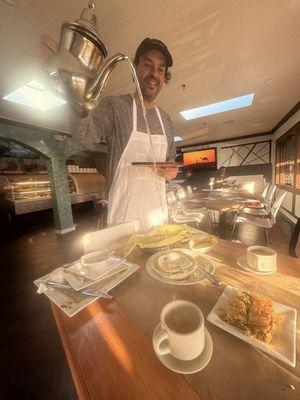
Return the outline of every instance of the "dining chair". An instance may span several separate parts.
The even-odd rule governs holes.
[[[186,185],[186,193],[188,198],[189,198],[193,195],[193,191],[192,187],[188,185],[187,187]]]
[[[268,190],[270,186],[270,182],[269,184],[268,182],[264,188],[263,192],[262,193],[262,198],[265,200]]]
[[[140,225],[138,221],[133,221],[115,225],[99,230],[87,233],[84,238],[84,254],[94,251],[105,249],[105,248],[114,246],[114,244],[116,248],[119,244],[118,241],[123,238],[127,236],[135,233],[140,230]]]
[[[264,201],[266,205],[267,206],[271,207],[275,193],[276,189],[276,185],[274,184],[270,184],[270,185],[265,196]]]
[[[104,199],[99,199],[95,197],[92,198],[92,199],[95,211],[98,216],[97,226],[97,230],[98,230],[102,227],[106,226],[106,222],[107,212],[108,201]]]
[[[240,215],[245,214],[259,216],[265,216],[269,214],[271,210],[271,203],[273,199],[276,190],[276,186],[274,185],[270,185],[270,183],[268,183],[265,187],[262,193],[262,201],[260,206],[246,206],[236,212]]]
[[[296,249],[299,237],[300,225],[300,217],[299,217],[296,223],[292,232],[289,244],[289,254],[292,258],[293,257],[297,258]]]
[[[185,201],[187,199],[187,195],[183,187],[179,187],[176,191],[176,196],[179,201]]]
[[[200,223],[204,220],[205,216],[202,212],[194,212],[189,214],[185,214],[184,209],[184,202],[178,199],[183,197],[181,193],[180,197],[176,195],[172,190],[167,193],[167,202],[168,206],[169,222],[179,224],[186,223],[190,223],[195,224],[198,230]]]
[[[276,222],[276,217],[280,207],[286,195],[286,191],[280,189],[276,198],[271,208],[270,213],[264,216],[242,215],[237,214],[233,222],[234,222],[231,239],[236,240],[238,236],[239,226],[245,223],[258,227],[263,228],[265,233],[266,244],[268,245],[272,242],[270,230]]]

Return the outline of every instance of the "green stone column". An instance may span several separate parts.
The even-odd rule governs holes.
[[[55,226],[55,233],[60,234],[64,234],[69,232],[75,230],[75,227],[72,214],[72,210],[69,191],[68,179],[68,175],[66,163],[64,158],[52,158],[47,161],[48,172],[50,181],[50,184],[52,193],[53,211]]]

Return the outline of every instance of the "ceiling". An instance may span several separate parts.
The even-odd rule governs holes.
[[[109,50],[109,57],[118,52],[132,56],[141,40],[147,37],[159,38],[167,44],[173,56],[174,64],[171,82],[163,88],[157,103],[170,114],[175,123],[176,134],[185,139],[179,145],[221,140],[270,131],[299,101],[300,85],[300,65],[299,49],[300,27],[300,0],[253,0],[249,1],[227,0],[165,0],[161,1],[127,0],[100,0],[96,2],[100,36]],[[41,33],[48,33],[58,40],[62,21],[78,18],[87,1],[78,0],[0,0],[0,33],[2,39],[0,43],[0,98],[33,79],[38,78],[40,72],[36,66],[36,49]],[[62,106],[52,111],[42,112],[28,109],[0,99],[0,117],[67,132],[67,106]],[[255,92],[253,106],[185,122],[179,111]],[[102,95],[126,93],[134,89],[128,66],[122,63],[114,71]]]

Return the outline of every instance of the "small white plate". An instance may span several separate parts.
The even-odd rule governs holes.
[[[182,279],[173,279],[168,277],[164,277],[159,274],[155,271],[155,261],[159,253],[158,253],[150,257],[149,258],[146,263],[146,267],[147,271],[151,277],[161,282],[174,285],[185,285],[196,284],[202,280],[206,279],[199,268],[196,267],[195,271],[190,274]],[[212,274],[214,273],[215,267],[214,261],[210,258],[201,254],[195,253],[191,250],[180,248],[182,249],[174,249],[174,251],[179,251],[184,253],[194,258],[195,262],[197,262],[201,268],[208,272]]]
[[[123,262],[125,258],[121,258],[116,256],[112,256],[104,261],[98,263],[93,266],[83,266],[80,260],[67,268],[66,267],[66,271],[73,272],[75,275],[82,276],[84,282],[84,277],[92,281],[97,281],[108,274],[111,271]]]
[[[206,234],[202,236],[208,236],[211,238],[209,239],[211,243],[208,245],[203,245],[199,247],[193,247],[190,249],[194,252],[196,252],[202,254],[209,252],[218,242],[218,238],[216,236],[205,233]],[[194,239],[194,240],[198,241],[197,240],[197,238]],[[191,240],[193,240],[193,239],[192,237]]]
[[[277,265],[273,270],[267,271],[260,271],[256,270],[250,266],[249,265],[247,262],[246,256],[242,256],[237,259],[237,261],[238,265],[244,270],[248,272],[251,272],[256,274],[267,275],[272,274],[277,271]]]
[[[268,354],[284,362],[293,367],[296,367],[296,337],[297,315],[297,310],[279,303],[273,302],[274,310],[281,316],[281,324],[274,329],[271,342],[269,343],[265,343],[257,339],[250,336],[246,336],[242,329],[240,329],[226,322],[220,318],[220,314],[224,312],[230,300],[239,289],[229,286],[228,285],[225,289],[207,318],[208,321],[229,333],[250,344],[258,348]]]
[[[71,267],[64,269],[64,277],[66,280],[72,287],[76,291],[84,289],[94,284],[111,277],[124,271],[128,271],[128,265],[124,263],[115,266],[105,273],[101,275],[98,279],[89,279],[84,275],[79,272],[81,266],[76,267],[77,263]]]
[[[176,358],[170,354],[164,355],[160,355],[156,354],[159,359],[166,367],[175,372],[183,374],[192,374],[204,369],[209,362],[212,356],[213,350],[213,344],[211,336],[209,332],[205,326],[205,344],[204,348],[202,352],[199,356],[192,360],[186,361],[180,360]],[[154,330],[153,337],[157,335],[160,329],[160,321]]]

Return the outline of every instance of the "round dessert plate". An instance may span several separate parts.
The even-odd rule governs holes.
[[[213,344],[211,336],[209,332],[205,326],[205,344],[204,348],[202,352],[199,356],[192,360],[186,361],[178,359],[171,355],[172,354],[162,355],[156,354],[159,359],[166,367],[175,372],[183,374],[192,374],[204,369],[209,362],[212,356],[213,350]],[[160,324],[159,322],[153,333],[153,337],[157,335],[160,329]]]
[[[238,265],[244,270],[248,272],[251,272],[256,274],[267,275],[275,273],[277,271],[277,267],[276,266],[273,270],[265,271],[260,271],[256,270],[250,266],[249,265],[247,262],[246,256],[242,256],[237,259],[237,261]]]

